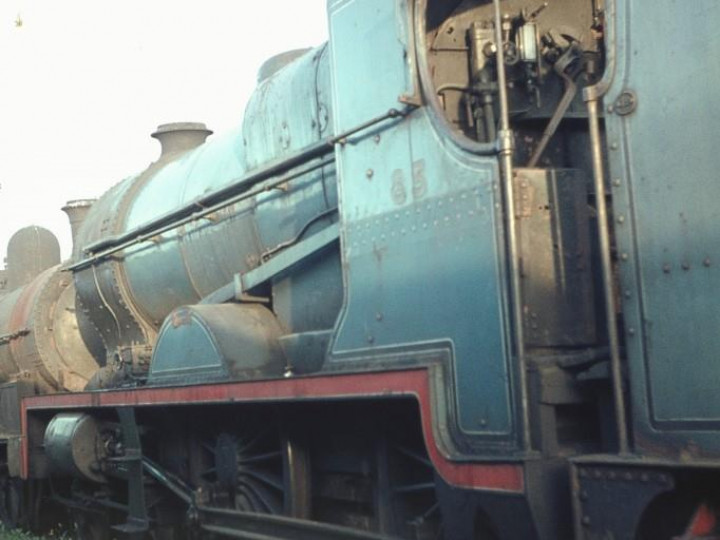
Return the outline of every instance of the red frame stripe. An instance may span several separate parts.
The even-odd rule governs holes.
[[[422,367],[414,370],[292,378],[267,381],[238,382],[180,387],[143,388],[86,393],[55,394],[25,398],[22,403],[21,476],[28,479],[29,469],[29,453],[27,437],[27,416],[31,411],[131,406],[135,407],[150,406],[218,404],[231,402],[244,403],[263,401],[279,401],[313,399],[333,399],[411,396],[416,398],[420,406],[423,435],[430,459],[438,472],[446,482],[456,487],[524,493],[523,465],[516,463],[460,463],[452,461],[440,452],[434,433],[428,370]]]

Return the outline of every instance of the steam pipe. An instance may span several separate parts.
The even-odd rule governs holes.
[[[508,237],[509,265],[511,280],[512,316],[514,328],[514,347],[517,360],[518,378],[521,410],[522,436],[522,443],[525,450],[532,450],[530,434],[529,411],[526,364],[526,356],[522,313],[523,309],[521,281],[519,262],[519,245],[517,217],[515,211],[514,178],[512,157],[513,151],[513,136],[510,126],[502,31],[502,22],[500,6],[500,0],[493,0],[494,6],[497,74],[498,78],[500,114],[500,129],[498,133],[498,150],[500,161],[500,168],[504,190]]]
[[[599,120],[599,101],[606,93],[615,74],[615,24],[607,24],[608,32],[606,36],[607,63],[604,76],[598,83],[584,89],[584,99],[587,104],[593,175],[597,202],[597,220],[600,245],[606,320],[611,360],[611,371],[615,416],[619,453],[624,454],[629,451],[628,432],[622,371],[619,345],[618,322],[616,314],[615,297],[613,293],[613,280],[609,225],[606,203],[605,176]],[[616,7],[614,0],[608,0],[606,16],[608,21],[614,21]]]
[[[597,220],[601,254],[604,296],[606,317],[611,358],[611,367],[616,425],[617,426],[618,448],[621,454],[628,452],[627,422],[625,412],[625,404],[620,353],[619,349],[618,324],[615,308],[615,300],[613,292],[612,262],[610,248],[610,239],[604,177],[604,170],[598,114],[598,97],[593,97],[587,101],[594,182],[596,194]]]

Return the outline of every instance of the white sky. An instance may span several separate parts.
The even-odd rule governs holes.
[[[245,104],[254,87],[258,67],[272,54],[295,48],[318,45],[327,39],[325,0],[274,0],[270,1],[226,0],[183,1],[175,0],[0,0],[0,262],[10,237],[19,228],[33,224],[51,229],[60,240],[63,259],[70,255],[70,228],[61,208],[68,200],[97,197],[123,177],[145,168],[159,154],[159,144],[148,136],[159,124],[176,121],[200,121],[218,133],[239,124]]]

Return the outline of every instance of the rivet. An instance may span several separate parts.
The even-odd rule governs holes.
[[[711,265],[711,261],[709,257],[708,257],[704,259],[703,264],[706,267],[710,267]]]
[[[622,261],[627,261],[629,257],[627,253],[622,253],[620,257]]]
[[[610,480],[614,480],[616,477],[616,473],[612,471],[610,473],[609,471],[608,477]]]
[[[663,265],[663,272],[667,274],[669,274],[671,271],[671,266],[667,263]]]
[[[588,476],[587,471],[583,469],[579,471],[579,476],[582,478],[586,478]]]
[[[691,267],[689,263],[687,262],[683,262],[682,265],[682,269],[686,271],[689,271]]]
[[[623,224],[625,221],[625,217],[623,215],[619,215],[621,216],[618,216],[617,221],[619,224]]]
[[[584,501],[588,500],[589,496],[588,497],[588,493],[586,490],[582,490],[580,494],[580,499]]]
[[[614,109],[615,108],[611,105],[608,105],[607,110],[608,113],[613,113]]]
[[[630,299],[632,295],[630,290],[626,290],[624,293],[624,295],[626,299]]]
[[[374,142],[378,145],[381,140],[381,136],[378,134],[374,136]]]
[[[602,472],[599,470],[595,470],[594,472],[594,476],[597,480],[598,479],[602,478]]]
[[[480,419],[480,423],[479,421],[480,426],[484,427],[487,426],[487,420],[483,419]]]
[[[614,143],[611,143],[610,148],[612,150],[618,150],[619,146],[620,145],[616,142],[612,142]]]
[[[378,321],[382,321],[383,319],[383,314],[379,312],[377,313],[376,314],[376,320]]]
[[[640,480],[643,482],[648,482],[649,479],[649,475],[646,473],[642,473],[640,477]]]
[[[630,472],[626,472],[624,476],[625,480],[631,481],[632,479],[633,481],[633,476]]]
[[[374,173],[373,169],[368,169],[366,172],[367,179],[368,178],[372,178],[374,174]]]
[[[583,516],[582,520],[582,524],[585,526],[589,526],[591,522],[590,517],[588,516]]]
[[[368,335],[370,336],[367,336],[367,340],[370,344],[374,343],[375,339],[372,335]]]
[[[629,327],[628,329],[628,333],[630,336],[634,336],[636,332],[635,328],[633,327]]]
[[[616,178],[616,179],[613,180],[613,186],[618,187],[621,185],[621,180]]]

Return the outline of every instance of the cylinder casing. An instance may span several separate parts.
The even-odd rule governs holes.
[[[101,463],[107,452],[102,440],[99,422],[93,417],[84,413],[61,413],[52,418],[45,431],[44,442],[44,451],[50,462],[53,474],[59,476],[66,476],[99,482],[105,481],[101,469]]]

